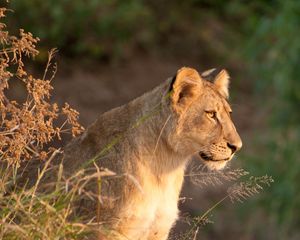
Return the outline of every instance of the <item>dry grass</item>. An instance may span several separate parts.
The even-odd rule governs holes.
[[[56,72],[56,66],[53,62],[54,50],[50,50],[48,61],[42,78],[37,78],[26,71],[24,62],[39,55],[36,46],[39,39],[21,29],[18,36],[11,35],[6,29],[6,25],[0,22],[0,42],[1,46],[0,57],[0,184],[0,239],[73,239],[82,238],[83,233],[87,234],[90,229],[88,222],[80,221],[73,213],[72,204],[78,195],[83,181],[90,181],[85,179],[82,172],[77,174],[77,178],[63,179],[63,168],[61,164],[52,173],[56,174],[54,186],[50,191],[40,192],[39,188],[47,172],[51,171],[51,163],[60,150],[47,147],[54,139],[60,139],[62,133],[68,132],[74,136],[80,133],[83,129],[77,121],[78,113],[67,104],[61,108],[55,103],[50,103],[50,97],[52,89],[51,82]],[[20,166],[30,162],[43,162],[33,185],[23,182],[21,188],[17,183],[22,174]],[[24,86],[26,98],[22,103],[9,98],[11,84],[17,81],[21,82]],[[1,7],[0,12],[0,17],[3,21],[7,10]],[[64,122],[59,127],[55,124],[58,118],[65,118]]]
[[[221,171],[213,171],[209,170],[203,165],[196,166],[192,166],[186,176],[190,178],[190,182],[201,188],[205,186],[210,186],[214,187],[225,183],[229,185],[227,192],[220,200],[215,203],[201,215],[195,217],[187,216],[183,219],[190,226],[188,231],[175,235],[174,238],[180,240],[196,239],[200,228],[201,228],[208,224],[213,223],[210,219],[210,216],[213,210],[214,210],[225,201],[229,199],[233,203],[238,202],[242,202],[255,195],[260,193],[264,188],[266,186],[270,186],[274,181],[272,177],[267,175],[258,177],[252,176],[248,176],[251,174],[243,169],[232,169],[226,168]]]

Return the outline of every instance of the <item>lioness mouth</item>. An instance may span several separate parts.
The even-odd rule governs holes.
[[[204,160],[207,161],[227,161],[231,158],[221,159],[212,159],[214,158],[210,155],[206,154],[203,152],[199,152],[200,157]]]
[[[206,154],[202,152],[199,152],[200,157],[204,160],[208,161],[212,161],[213,160],[212,156]]]

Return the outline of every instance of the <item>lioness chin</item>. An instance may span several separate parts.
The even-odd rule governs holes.
[[[205,80],[212,73],[208,72],[199,75],[197,71],[191,68],[184,67],[179,70],[173,79],[169,79],[151,91],[123,106],[114,109],[103,114],[89,127],[83,135],[73,140],[65,149],[64,158],[65,168],[71,173],[91,160],[100,167],[107,168],[116,173],[116,176],[106,178],[101,181],[100,218],[101,226],[99,239],[161,240],[168,238],[169,232],[177,218],[178,214],[177,204],[184,177],[185,166],[192,155],[196,155],[211,169],[222,169],[243,144],[230,117],[231,109],[227,102],[229,77],[224,69],[216,75],[212,82]],[[95,215],[95,205],[88,205],[91,213]],[[111,148],[104,154],[100,154],[107,146]]]

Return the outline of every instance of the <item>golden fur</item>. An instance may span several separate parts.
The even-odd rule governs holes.
[[[97,155],[96,165],[107,168],[116,173],[116,176],[103,179],[101,187],[101,198],[100,220],[102,224],[100,239],[162,240],[167,239],[169,232],[177,218],[178,214],[177,204],[183,181],[185,167],[188,159],[195,154],[211,169],[222,169],[237,150],[241,148],[242,143],[230,117],[231,108],[227,102],[229,77],[226,71],[222,70],[215,78],[215,83],[207,81],[192,68],[182,68],[177,73],[176,77],[168,80],[151,91],[123,106],[114,109],[101,115],[86,131],[83,135],[77,138],[68,145],[65,150],[64,160],[65,168],[72,172]],[[112,146],[107,153],[99,155],[107,145]],[[95,214],[95,209],[90,208],[91,212]]]

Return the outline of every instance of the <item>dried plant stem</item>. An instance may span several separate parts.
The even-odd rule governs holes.
[[[201,227],[202,220],[203,222],[208,215],[208,214],[216,208],[229,197],[229,194],[227,194],[227,195],[217,202],[204,213],[199,217],[196,218],[196,221],[193,222],[193,225],[187,233],[185,233],[183,238],[182,239],[182,240],[186,240],[190,239],[190,237],[194,232],[198,232],[199,228],[200,225]]]
[[[217,202],[211,207],[203,214],[201,216],[199,220],[200,223],[202,220],[204,220],[205,216],[206,218],[208,214],[216,208],[223,202],[228,198],[229,198],[230,194],[227,194],[227,195]]]
[[[155,155],[158,145],[164,129],[165,129],[166,126],[171,117],[171,115],[169,115],[164,124],[162,127],[157,140],[155,146],[153,153],[153,157]]]
[[[194,235],[193,240],[196,240],[197,234],[198,236],[199,227],[197,227],[197,228]]]
[[[37,196],[35,195],[40,182],[44,175],[47,170],[48,170],[49,166],[49,165],[54,158],[60,151],[59,149],[58,149],[54,151],[51,156],[46,162],[46,163],[43,168],[41,172],[38,175],[38,177],[33,189],[31,197],[31,201],[29,207],[30,205],[29,210],[30,213],[33,205],[34,198]]]

